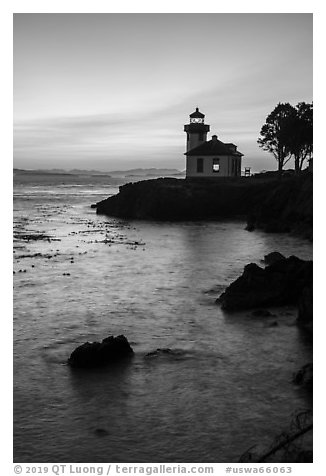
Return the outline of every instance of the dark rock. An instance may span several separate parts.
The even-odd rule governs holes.
[[[313,386],[313,363],[309,363],[305,365],[294,374],[293,379],[293,383],[304,387],[309,390],[312,390]]]
[[[313,229],[313,181],[312,174],[306,174],[302,173],[296,177],[285,177],[280,180],[275,180],[272,189],[266,189],[266,193],[257,201],[248,214],[247,223],[250,228],[259,228],[269,233],[279,233],[292,232],[312,241]]]
[[[307,327],[312,327],[313,317],[313,288],[312,283],[308,286],[303,288],[302,293],[299,299],[298,304],[298,324]]]
[[[294,462],[297,463],[313,463],[313,452],[310,450],[302,450],[300,451],[299,451]]]
[[[270,327],[277,327],[278,326],[278,322],[276,321],[274,321],[270,323],[269,326]]]
[[[265,309],[259,309],[252,311],[252,315],[256,317],[272,317],[273,315],[269,310]]]
[[[247,220],[247,224],[245,228],[245,230],[251,232],[255,230],[255,226],[253,222],[248,218]]]
[[[145,358],[166,358],[174,360],[178,360],[186,358],[186,352],[182,350],[176,349],[175,350],[168,348],[159,348],[154,351],[150,352],[145,355]]]
[[[163,354],[170,355],[174,355],[174,351],[172,349],[168,348],[159,348],[154,351],[150,352],[145,355],[145,357],[156,357]]]
[[[85,343],[74,350],[68,360],[68,364],[74,367],[94,367],[106,365],[113,362],[116,362],[122,359],[132,356],[134,352],[125,336],[123,334],[116,337],[110,336],[106,338],[101,342]]]
[[[272,252],[264,256],[264,261],[267,266],[271,265],[281,260],[285,259],[285,256],[280,253],[275,251],[276,252]]]
[[[253,263],[245,266],[243,274],[237,280],[230,284],[218,300],[221,304],[223,309],[228,310],[241,310],[259,307],[264,307],[288,305],[293,305],[297,304],[302,293],[303,289],[311,285],[313,269],[312,261],[305,261],[291,255],[290,257],[279,261],[269,266],[264,269]]]

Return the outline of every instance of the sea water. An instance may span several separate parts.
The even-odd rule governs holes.
[[[116,187],[95,178],[74,183],[53,178],[46,183],[32,178],[22,181],[16,180],[14,191],[14,462],[235,462],[252,445],[266,445],[289,424],[294,411],[311,408],[309,396],[292,382],[294,372],[311,360],[311,345],[295,324],[296,310],[291,308],[274,309],[274,317],[254,317],[250,312],[224,313],[215,301],[228,284],[241,274],[245,265],[251,262],[260,264],[265,254],[276,250],[288,256],[294,254],[305,259],[312,259],[311,243],[286,235],[245,231],[245,222],[189,222],[175,223],[125,220],[97,215],[90,205],[118,191]],[[72,369],[66,364],[70,353],[80,344],[124,333],[136,353],[130,362],[90,371]],[[158,348],[171,351],[147,356]]]

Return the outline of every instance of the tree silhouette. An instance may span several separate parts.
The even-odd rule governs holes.
[[[295,107],[288,103],[279,103],[269,115],[266,119],[266,123],[262,127],[260,133],[260,137],[257,142],[262,149],[272,153],[277,161],[279,174],[281,175],[284,166],[290,159],[293,155],[295,164],[295,170],[298,174],[302,169],[305,160],[312,158],[313,146],[313,107],[312,103],[299,102]]]
[[[313,105],[309,103],[301,102],[296,105],[296,113],[291,126],[291,130],[289,136],[289,145],[291,153],[294,157],[296,173],[299,173],[302,169],[303,164],[306,159],[310,159],[312,157],[313,147]]]
[[[262,149],[272,153],[278,163],[278,171],[280,176],[281,176],[284,165],[290,160],[292,153],[289,141],[289,135],[293,126],[293,121],[296,116],[296,110],[290,103],[279,103],[269,115],[266,119],[266,123],[262,127],[260,133],[260,137],[257,142]]]

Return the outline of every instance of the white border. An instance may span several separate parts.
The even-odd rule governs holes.
[[[292,465],[294,474],[305,474],[319,475],[325,473],[324,452],[323,442],[325,430],[324,393],[325,378],[321,353],[325,343],[325,321],[324,302],[320,301],[325,291],[319,276],[325,272],[325,239],[325,198],[322,192],[325,188],[324,182],[326,157],[321,152],[321,145],[325,132],[325,116],[322,121],[320,117],[325,108],[324,100],[325,75],[322,68],[324,60],[325,3],[320,1],[275,1],[271,4],[255,1],[235,1],[221,2],[210,0],[204,2],[179,0],[153,1],[122,1],[94,0],[90,1],[80,0],[57,0],[7,1],[2,2],[0,14],[1,54],[2,65],[0,77],[1,85],[1,135],[2,139],[1,156],[2,187],[1,192],[2,215],[1,220],[2,228],[1,239],[2,287],[2,308],[2,334],[1,357],[3,377],[2,391],[7,395],[2,401],[2,458],[0,462],[4,474],[12,474],[12,303],[12,233],[8,230],[12,230],[12,121],[12,13],[19,13],[79,13],[211,13],[314,13],[314,92],[318,102],[314,107],[315,155],[321,163],[314,164],[315,172],[314,176],[315,184],[314,198],[315,226],[314,255],[318,258],[315,262],[315,326],[319,330],[315,334],[315,393],[314,465]],[[215,465],[218,474],[223,474],[227,463]],[[240,465],[230,464],[233,468]]]

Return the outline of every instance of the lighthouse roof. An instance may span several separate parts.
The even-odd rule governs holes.
[[[220,155],[235,156],[239,157],[244,155],[237,151],[235,145],[230,143],[226,144],[216,138],[218,137],[214,135],[212,140],[205,142],[194,148],[186,152],[184,155],[191,156],[195,156],[199,155],[204,156]]]
[[[195,111],[195,113],[194,111],[191,115],[190,113],[190,118],[204,118],[205,116],[204,114],[200,112],[198,106]]]

